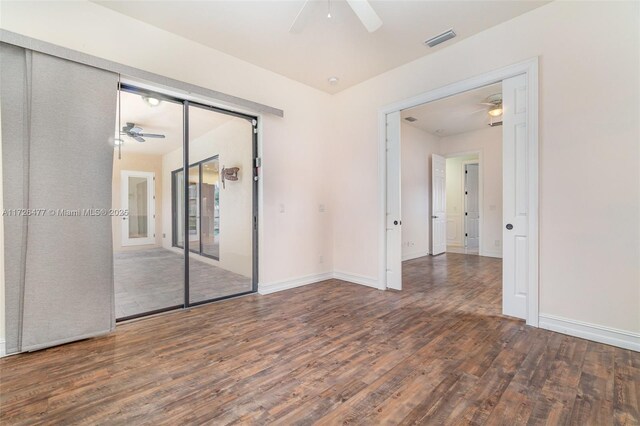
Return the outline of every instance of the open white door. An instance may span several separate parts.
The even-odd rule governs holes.
[[[528,226],[530,197],[528,179],[529,147],[527,123],[527,79],[525,74],[503,80],[503,223],[503,314],[525,319],[527,315],[527,299],[529,272],[529,231]]]
[[[122,241],[121,242],[122,246],[155,244],[155,229],[154,172],[121,171],[121,207],[128,211],[128,215],[122,217],[121,228]]]
[[[432,209],[431,224],[432,246],[431,255],[437,255],[446,252],[446,224],[447,220],[446,213],[446,160],[443,156],[432,154]]]
[[[386,261],[386,283],[388,289],[402,290],[402,269],[401,248],[402,244],[401,223],[401,162],[400,139],[400,111],[386,115],[386,145],[387,149],[386,180]]]

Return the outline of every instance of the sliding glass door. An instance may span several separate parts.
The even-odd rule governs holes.
[[[128,211],[129,215],[114,222],[115,241],[116,312],[119,321],[171,309],[186,307],[257,291],[257,184],[254,161],[257,151],[256,118],[190,102],[127,86],[122,92],[122,123],[117,132],[116,154],[114,158],[114,206]]]
[[[188,243],[189,257],[189,305],[254,291],[255,286],[254,269],[254,173],[253,160],[255,153],[254,122],[245,118],[222,113],[215,109],[190,105],[188,109],[189,119],[188,217],[189,231]],[[176,185],[180,183],[181,171],[177,169],[174,173]],[[174,244],[181,248],[184,239],[176,238]],[[176,195],[174,202],[176,206],[185,201]]]
[[[189,166],[189,179],[188,194],[189,251],[213,259],[219,260],[220,211],[219,206],[219,188],[220,182],[218,156],[214,157]],[[173,171],[173,213],[174,227],[177,231],[174,236],[173,245],[180,248],[184,248],[184,229],[178,229],[177,224],[181,222],[182,210],[178,206],[184,206],[184,192],[176,189],[184,186],[184,177],[182,169]]]

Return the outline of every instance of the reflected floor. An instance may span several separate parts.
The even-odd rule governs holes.
[[[163,248],[149,249],[114,253],[114,272],[116,317],[120,318],[182,304],[184,299],[184,259],[182,255]],[[197,257],[190,256],[190,298],[192,302],[205,300],[252,291],[252,279],[197,260]]]

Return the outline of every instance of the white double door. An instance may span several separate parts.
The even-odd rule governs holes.
[[[502,84],[503,94],[503,242],[503,314],[526,319],[527,313],[527,299],[529,258],[529,209],[528,202],[530,198],[527,166],[529,162],[530,150],[527,125],[527,80],[525,74],[503,80]],[[402,289],[401,230],[401,189],[400,180],[401,172],[400,149],[400,112],[393,112],[386,116],[386,259],[386,283],[388,288]],[[446,252],[446,159],[438,155],[432,155],[432,205],[431,209],[432,255]]]

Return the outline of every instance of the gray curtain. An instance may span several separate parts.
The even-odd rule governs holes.
[[[117,87],[117,74],[2,43],[0,47],[0,98],[2,138],[4,230],[6,327],[7,353],[33,350],[107,333],[115,326],[111,218],[105,215],[85,215],[85,210],[111,209],[111,196],[113,149],[112,140],[115,128]],[[32,216],[11,216],[12,209],[30,209]]]

